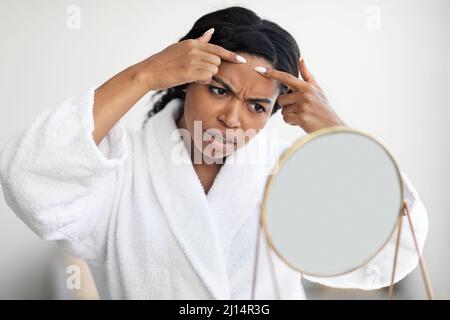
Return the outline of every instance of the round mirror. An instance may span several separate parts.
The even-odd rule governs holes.
[[[267,183],[263,200],[261,222],[270,246],[284,262],[294,269],[309,275],[326,277],[340,275],[351,271],[363,265],[379,252],[396,229],[403,204],[403,187],[399,169],[392,156],[382,144],[366,133],[346,127],[334,127],[316,131],[298,140],[282,156]]]

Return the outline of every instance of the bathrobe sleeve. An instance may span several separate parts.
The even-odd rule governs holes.
[[[371,260],[363,266],[349,273],[340,276],[323,278],[303,275],[305,279],[321,284],[332,287],[371,290],[389,286],[391,280],[398,227],[384,248]],[[426,210],[416,191],[411,182],[404,173],[401,174],[404,186],[404,197],[408,207],[419,246],[420,253],[422,251],[428,231],[428,219]],[[418,258],[407,217],[403,217],[401,237],[398,256],[396,274],[393,282],[398,282],[415,269],[418,264]]]
[[[99,239],[90,236],[100,220],[105,227],[116,193],[118,184],[117,171],[127,158],[126,131],[119,121],[108,133],[97,147],[92,135],[94,124],[93,116],[94,88],[89,88],[80,95],[65,100],[61,105],[43,112],[33,121],[29,127],[9,142],[0,152],[0,178],[6,203],[25,224],[40,237],[46,240],[55,240],[60,244],[70,247],[70,253],[83,258],[94,258],[99,244],[94,243]]]

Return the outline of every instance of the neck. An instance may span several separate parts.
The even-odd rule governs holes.
[[[191,160],[193,164],[194,169],[206,193],[208,193],[209,190],[222,165],[223,164],[214,162],[211,164],[206,163],[202,160],[201,163],[197,163],[194,160],[194,152],[201,152],[195,147],[187,146],[187,150],[190,150],[190,154]],[[183,112],[180,117],[177,121],[177,126],[178,128],[187,130],[185,119]],[[193,144],[193,141],[185,141],[185,143],[189,143]],[[202,154],[200,158],[203,159]]]

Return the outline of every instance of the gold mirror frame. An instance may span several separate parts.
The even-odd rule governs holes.
[[[392,154],[385,145],[369,134],[363,131],[344,126],[336,126],[318,130],[300,138],[296,141],[288,149],[283,152],[272,171],[266,184],[263,197],[260,208],[260,222],[258,227],[254,269],[254,273],[252,289],[252,300],[255,296],[255,293],[260,236],[260,230],[263,229],[269,250],[272,249],[276,254],[287,266],[300,273],[323,278],[339,276],[347,274],[363,266],[377,255],[385,246],[394,234],[395,230],[398,229],[391,279],[388,298],[392,300],[394,282],[403,217],[407,216],[419,259],[419,263],[427,293],[428,299],[433,300],[434,296],[426,269],[424,261],[419,249],[408,208],[404,199],[404,187],[399,167]],[[392,230],[387,238],[377,251],[371,255],[359,265],[347,271],[332,275],[323,276],[304,272],[289,262],[274,245],[266,222],[266,203],[269,196],[272,184],[277,174],[283,167],[287,160],[301,148],[308,143],[322,136],[335,133],[354,133],[366,137],[379,145],[389,157],[393,164],[400,184],[401,204],[399,208],[397,222],[393,225]],[[277,292],[277,296],[280,297],[280,292],[275,274],[273,261],[270,252],[267,252],[274,286]]]

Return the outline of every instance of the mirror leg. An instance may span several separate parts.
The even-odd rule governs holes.
[[[388,293],[388,299],[391,300],[393,296],[394,282],[396,270],[398,254],[398,252],[400,241],[402,226],[403,218],[403,214],[399,216],[397,237],[395,249],[393,266],[391,280]],[[403,208],[404,210],[405,208],[405,203],[404,201]]]
[[[420,268],[427,293],[428,298],[429,300],[433,300],[435,299],[428,273],[426,269],[425,262],[423,257],[420,253],[419,246],[417,240],[409,210],[406,204],[405,205],[404,204],[406,216],[407,216],[410,228],[413,238],[415,247],[418,255]]]

